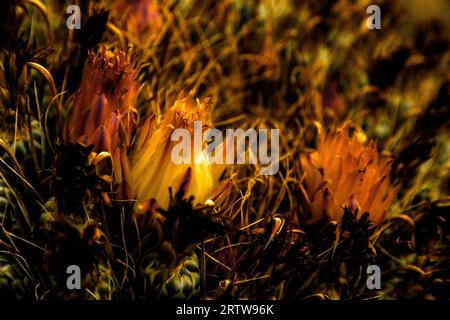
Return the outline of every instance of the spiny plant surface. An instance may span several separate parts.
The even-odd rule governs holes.
[[[0,289],[1,299],[153,299],[450,299],[450,202],[449,193],[450,45],[446,18],[421,17],[414,1],[278,0],[245,1],[241,0],[121,0],[109,1],[5,0],[0,3]],[[203,152],[192,154],[200,163],[175,165],[170,156],[175,143],[169,138],[175,129],[193,130],[194,121],[202,121],[205,128],[280,129],[279,172],[275,175],[261,175],[261,165],[217,165],[205,160]],[[368,30],[366,8],[373,3],[381,6],[382,30]],[[71,290],[66,286],[67,266],[76,265],[82,270],[81,290]],[[378,265],[382,272],[381,290],[370,290],[366,284],[368,265]],[[81,11],[81,29],[68,29],[66,8],[76,2]],[[446,3],[438,1],[428,4],[437,13]]]

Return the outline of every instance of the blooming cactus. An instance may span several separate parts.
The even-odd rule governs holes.
[[[168,110],[161,121],[157,121],[154,116],[148,118],[138,134],[135,150],[131,159],[131,182],[138,200],[142,201],[156,199],[161,207],[167,207],[170,199],[169,186],[176,193],[182,185],[186,196],[194,196],[196,202],[201,203],[209,199],[216,187],[220,177],[216,165],[211,163],[210,159],[204,148],[196,153],[192,148],[192,162],[188,163],[176,164],[171,159],[173,147],[178,143],[170,140],[174,129],[181,128],[194,132],[194,121],[200,121],[204,124],[208,123],[209,114],[206,101],[194,100],[191,95],[176,101],[174,105]]]
[[[392,164],[388,161],[380,159],[374,141],[365,144],[366,137],[360,128],[356,128],[352,135],[350,135],[351,122],[346,122],[335,132],[324,133],[320,127],[319,134],[319,141],[317,150],[309,154],[301,156],[301,162],[304,173],[302,184],[304,195],[308,204],[310,215],[306,220],[317,221],[324,218],[330,220],[340,220],[343,214],[345,206],[354,210],[358,208],[358,215],[369,211],[371,220],[377,224],[381,222],[386,215],[387,209],[396,193],[396,189],[391,186],[389,175]]]

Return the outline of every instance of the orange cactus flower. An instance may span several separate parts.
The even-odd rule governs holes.
[[[132,105],[137,93],[137,84],[134,80],[136,73],[134,64],[125,52],[120,50],[112,51],[102,48],[97,54],[91,53],[84,67],[79,93],[76,98],[65,128],[65,138],[72,142],[80,142],[87,145],[94,144],[94,152],[108,151],[112,154],[115,149],[124,145],[129,145],[131,137],[130,133],[135,124],[136,112]]]
[[[345,207],[358,210],[358,217],[368,211],[372,222],[377,224],[381,223],[385,216],[388,208],[397,192],[397,188],[393,187],[390,182],[389,175],[391,168],[391,162],[380,159],[374,141],[365,144],[366,137],[360,128],[347,121],[337,131],[324,133],[319,124],[319,141],[317,151],[301,156],[301,162],[304,173],[302,181],[302,188],[309,210],[309,215],[305,220],[312,222],[323,219],[339,221],[343,214]],[[354,132],[350,134],[352,127]]]
[[[138,84],[135,80],[137,71],[133,59],[125,52],[121,50],[108,50],[101,48],[98,53],[91,53],[84,67],[79,91],[74,102],[71,113],[66,123],[64,135],[66,141],[88,145],[94,145],[93,151],[97,153],[107,152],[112,156],[116,182],[120,184],[125,180],[128,172],[128,166],[127,151],[130,145],[137,117],[137,110],[132,106],[137,94]]]

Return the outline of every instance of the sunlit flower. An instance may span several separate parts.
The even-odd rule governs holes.
[[[192,132],[191,136],[193,137],[194,121],[200,121],[206,126],[209,122],[209,115],[207,102],[193,99],[191,95],[176,101],[174,105],[168,110],[160,122],[154,116],[148,118],[138,134],[135,151],[131,159],[131,183],[139,201],[155,199],[161,207],[167,207],[170,199],[169,187],[172,188],[173,193],[177,192],[182,185],[186,197],[194,196],[196,203],[203,203],[213,197],[220,178],[215,165],[211,164],[210,158],[204,148],[195,153],[193,147],[191,153],[193,160],[190,164],[175,164],[171,159],[172,148],[179,142],[170,140],[174,129],[183,128]]]
[[[375,144],[372,140],[366,145],[366,137],[360,128],[357,127],[346,121],[336,132],[323,132],[320,126],[318,147],[317,151],[301,156],[301,162],[304,173],[304,177],[302,181],[302,187],[309,209],[310,216],[305,218],[309,221],[317,221],[322,219],[335,220],[340,220],[344,212],[343,208],[347,207],[353,210],[358,209],[358,216],[369,211],[371,220],[378,224],[384,219],[388,208],[396,193],[396,189],[391,186],[389,175],[392,164],[388,161],[380,159]]]

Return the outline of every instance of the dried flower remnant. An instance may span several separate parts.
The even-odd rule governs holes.
[[[374,141],[365,144],[366,137],[360,128],[353,126],[349,120],[343,124],[337,131],[324,133],[321,128],[319,135],[319,141],[317,150],[309,154],[301,156],[301,162],[304,173],[302,184],[305,198],[309,208],[310,216],[305,219],[314,222],[322,219],[335,220],[340,220],[344,212],[344,206],[358,211],[358,217],[366,212],[370,212],[370,219],[377,224],[381,223],[385,216],[388,208],[396,193],[396,188],[392,188],[389,178],[391,162],[380,159]],[[351,129],[355,129],[353,134],[349,134]]]

